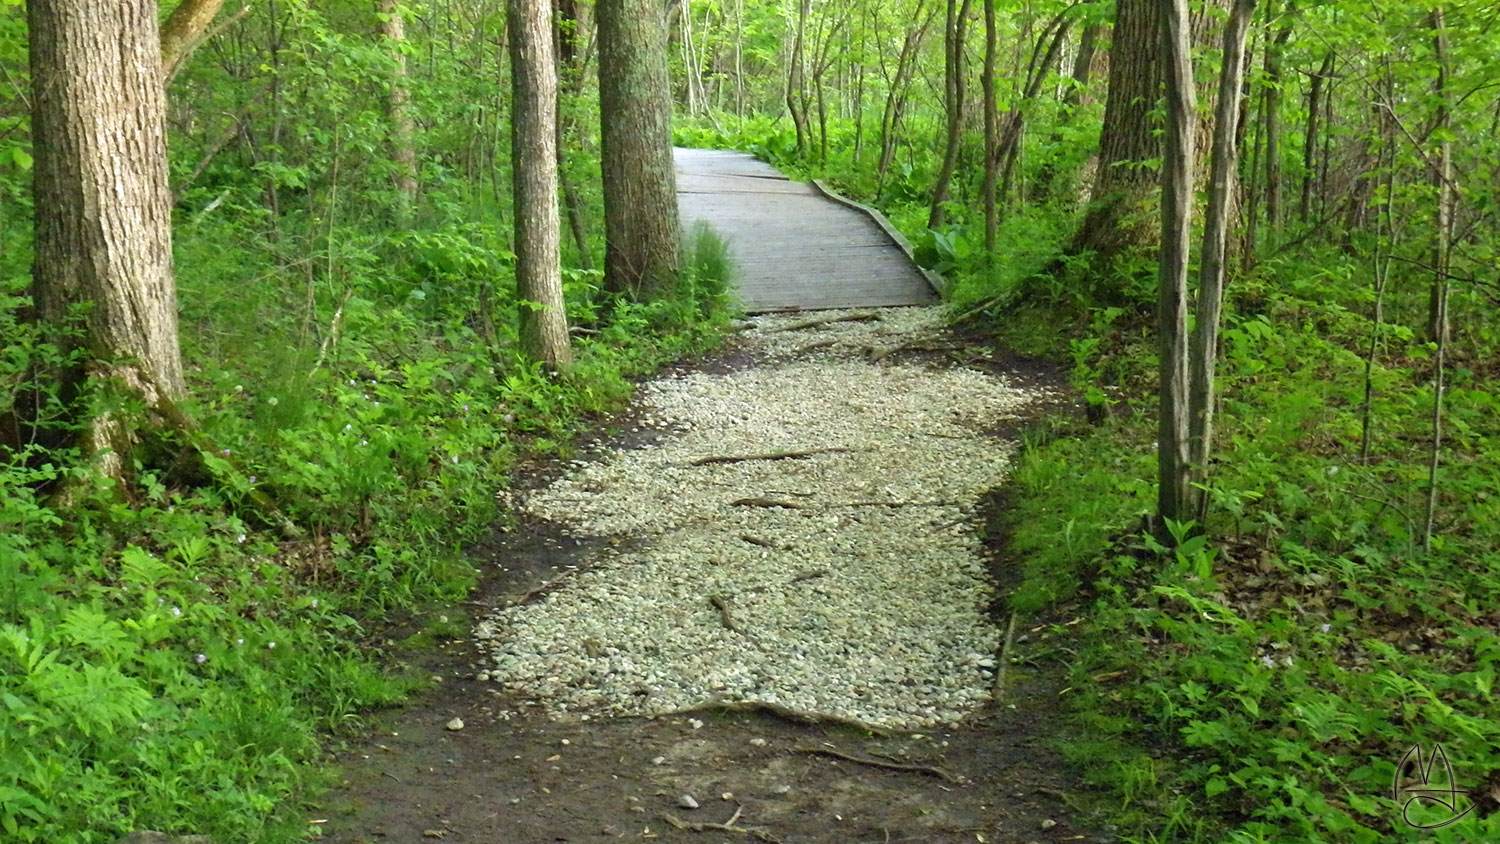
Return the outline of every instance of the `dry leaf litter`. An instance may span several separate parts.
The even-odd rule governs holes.
[[[1000,634],[985,611],[994,597],[975,532],[974,508],[982,494],[1005,480],[1014,445],[985,433],[1037,396],[975,369],[869,361],[885,351],[942,340],[942,318],[935,307],[883,310],[875,320],[805,324],[856,312],[765,316],[751,320],[743,338],[757,365],[727,374],[690,373],[645,383],[637,398],[643,429],[666,432],[655,445],[595,454],[519,505],[528,516],[556,522],[575,535],[635,537],[628,550],[608,551],[539,601],[497,611],[476,632],[491,654],[490,679],[550,713],[655,715],[713,702],[755,701],[902,730],[956,721],[988,700]],[[760,455],[824,449],[801,458],[693,465],[702,458]]]

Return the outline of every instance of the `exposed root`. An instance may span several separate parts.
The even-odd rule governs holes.
[[[691,466],[700,466],[718,464],[729,464],[758,461],[775,461],[789,459],[796,459],[825,454],[842,453],[858,451],[858,449],[838,447],[832,447],[759,454],[699,457],[689,462]]]
[[[769,329],[764,333],[781,333],[809,329],[837,323],[850,322],[862,322],[880,320],[879,314],[873,313],[858,313],[848,315],[808,320],[777,328]]]
[[[828,724],[841,726],[881,736],[891,736],[902,732],[866,722],[849,716],[796,709],[768,701],[754,700],[739,700],[731,701],[714,698],[699,704],[659,714],[652,717],[674,717],[709,712],[765,712],[789,721],[805,724],[819,725]]]
[[[734,619],[727,599],[720,595],[713,595],[708,598],[710,602],[720,613],[722,622],[726,629],[739,634],[743,634],[743,632],[736,623]]]
[[[939,767],[919,764],[888,761],[870,757],[852,755],[831,747],[802,746],[794,748],[794,752],[817,755],[822,755],[864,765],[898,771],[924,774],[941,778],[951,783],[960,784],[965,781],[963,777]]]
[[[743,806],[739,806],[731,818],[726,823],[692,822],[685,821],[669,813],[662,815],[666,822],[680,830],[699,832],[728,832],[747,836],[772,844],[783,844],[782,840],[762,828],[734,826],[743,811]]]
[[[795,509],[805,509],[804,505],[784,500],[761,496],[739,499],[731,502],[731,506],[738,506]]]

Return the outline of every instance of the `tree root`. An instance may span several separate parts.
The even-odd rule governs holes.
[[[657,718],[682,716],[708,712],[764,712],[792,722],[815,725],[831,724],[886,737],[896,735],[901,732],[869,723],[849,716],[796,709],[767,701],[755,700],[728,701],[716,698],[712,698],[702,703],[652,716]]]
[[[732,632],[743,635],[743,632],[736,623],[731,612],[728,601],[724,596],[718,595],[713,595],[709,597],[709,601],[720,613],[722,621],[725,627]]]
[[[880,315],[875,313],[860,313],[835,317],[808,320],[777,328],[770,329],[765,333],[781,333],[815,328],[837,323],[850,322],[860,322],[873,321],[881,319]]]
[[[690,461],[691,466],[701,466],[717,464],[729,464],[758,461],[776,461],[788,459],[797,459],[825,454],[842,453],[866,450],[840,447],[831,447],[758,454],[701,457]]]
[[[731,506],[739,506],[794,509],[805,509],[804,505],[784,500],[761,496],[739,499],[731,502]]]
[[[831,747],[802,746],[794,748],[794,752],[816,755],[823,755],[863,765],[905,772],[920,773],[941,778],[951,783],[960,784],[966,781],[963,777],[939,767],[919,764],[897,762],[850,754]]]
[[[745,835],[770,844],[783,844],[782,840],[762,828],[734,826],[743,812],[743,806],[738,806],[732,817],[724,823],[692,822],[685,821],[669,813],[662,815],[666,822],[680,830],[700,832],[727,832]]]

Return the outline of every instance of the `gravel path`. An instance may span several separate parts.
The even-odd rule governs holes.
[[[590,567],[536,601],[496,612],[475,631],[492,660],[487,673],[506,690],[553,713],[641,715],[674,711],[710,702],[756,701],[898,730],[955,722],[988,700],[1000,634],[985,611],[993,599],[972,514],[981,494],[1004,481],[1014,444],[986,433],[1037,397],[978,370],[884,362],[889,351],[947,343],[937,308],[882,310],[873,319],[807,325],[810,321],[858,315],[844,311],[755,318],[741,337],[755,365],[727,374],[696,373],[659,379],[641,387],[637,400],[642,429],[664,432],[653,445],[590,455],[559,480],[526,496],[519,506],[528,517],[552,521],[576,536],[620,537],[619,550],[601,551]],[[788,452],[813,452],[796,457],[763,459]]]

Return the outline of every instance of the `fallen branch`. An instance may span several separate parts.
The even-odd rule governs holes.
[[[831,724],[882,736],[896,735],[898,731],[872,724],[849,716],[796,709],[772,702],[759,700],[748,700],[728,701],[717,698],[712,698],[704,702],[687,707],[658,714],[652,717],[677,717],[709,712],[763,712],[797,723],[817,725]]]
[[[761,496],[739,499],[731,502],[731,506],[739,506],[794,509],[805,509],[803,505],[794,502]]]
[[[825,570],[809,570],[801,573],[792,578],[788,583],[794,584],[820,578],[830,573]]]
[[[859,501],[828,504],[828,508],[845,507],[957,507],[961,506],[960,502],[954,501],[872,501]]]
[[[732,632],[739,634],[743,634],[743,632],[734,621],[727,599],[720,595],[713,595],[709,597],[709,601],[720,613],[722,622],[726,628]]]
[[[680,830],[699,832],[729,832],[748,836],[772,844],[783,844],[782,840],[763,829],[754,827],[740,827],[734,825],[743,811],[743,807],[739,806],[730,820],[722,824],[703,822],[688,822],[669,813],[664,814],[663,818],[671,825]]]
[[[779,550],[779,547],[774,543],[768,540],[747,534],[741,534],[739,538],[744,542],[761,547],[774,550]]]
[[[873,313],[861,313],[849,315],[809,320],[796,323],[778,328],[770,329],[765,333],[781,333],[815,328],[837,323],[850,322],[862,322],[880,320],[880,315]]]
[[[744,462],[765,461],[775,461],[789,459],[797,459],[824,454],[853,452],[861,450],[841,447],[832,447],[759,454],[716,456],[703,457],[691,460],[689,466],[701,466],[717,464],[731,464]]]
[[[960,784],[966,781],[962,777],[939,767],[919,764],[895,762],[864,756],[857,756],[829,747],[805,746],[794,748],[795,752],[817,755],[823,755],[863,765],[905,772],[920,773],[941,778],[951,783]]]
[[[839,344],[839,339],[831,338],[812,343],[801,347],[797,349],[797,354],[819,349],[832,347]]]

